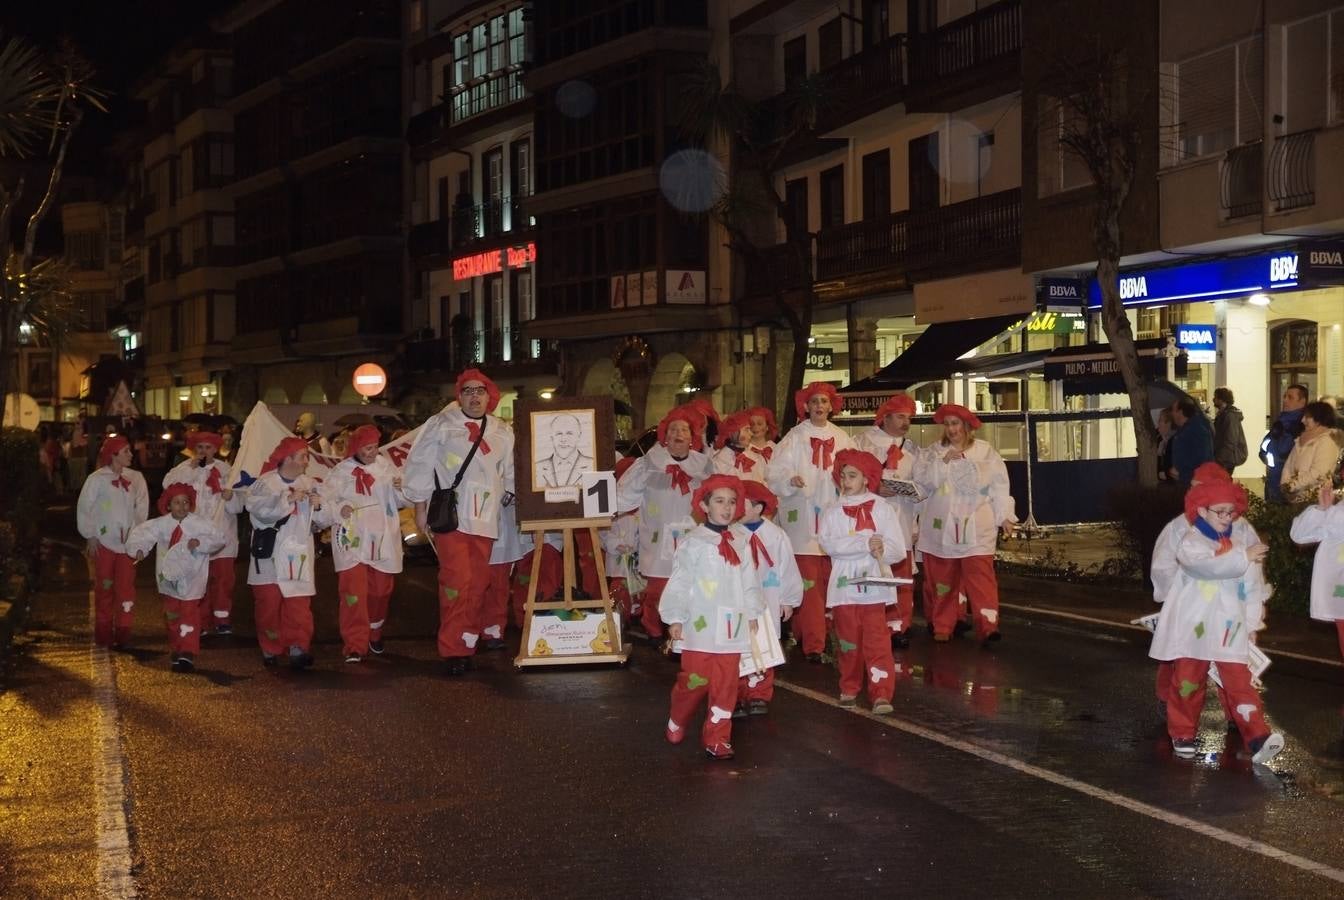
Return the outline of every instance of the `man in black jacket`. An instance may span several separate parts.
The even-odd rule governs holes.
[[[1248,448],[1242,424],[1243,414],[1234,404],[1234,394],[1228,387],[1219,387],[1213,393],[1213,405],[1217,411],[1214,420],[1214,460],[1230,474],[1238,466],[1245,462],[1248,457]]]

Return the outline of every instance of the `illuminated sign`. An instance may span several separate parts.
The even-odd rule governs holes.
[[[1080,313],[1061,313],[1048,311],[1035,313],[1026,323],[1025,330],[1030,333],[1069,334],[1075,332],[1082,332],[1086,330],[1085,321]]]
[[[834,365],[834,353],[832,349],[818,348],[808,348],[806,355],[806,368],[810,370],[825,371],[831,370]]]
[[[535,262],[536,258],[536,242],[528,242],[526,245],[476,253],[454,259],[452,265],[454,279],[460,281],[491,274],[499,273],[506,269],[522,268]]]
[[[1187,351],[1190,363],[1216,363],[1216,326],[1209,324],[1182,324],[1175,327],[1176,344]]]
[[[1121,273],[1116,283],[1123,305],[1132,306],[1180,301],[1195,301],[1244,296],[1254,293],[1298,287],[1299,258],[1296,250],[1279,250],[1273,252],[1241,257],[1212,259],[1178,266]],[[1089,285],[1088,303],[1091,308],[1100,308],[1102,300],[1099,282],[1094,279]]]

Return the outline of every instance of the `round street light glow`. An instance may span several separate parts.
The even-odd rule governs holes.
[[[1256,306],[1266,307],[1270,305],[1271,299],[1268,294],[1262,292],[1258,292],[1251,295],[1247,298],[1249,303]]]

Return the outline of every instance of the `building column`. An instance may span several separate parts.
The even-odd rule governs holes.
[[[872,316],[861,315],[856,312],[855,306],[851,304],[847,309],[848,354],[849,362],[850,384],[874,375],[878,368],[877,329],[877,318]]]
[[[1266,430],[1271,401],[1270,395],[1271,385],[1266,309],[1242,300],[1216,302],[1215,313],[1219,346],[1215,368],[1215,387],[1226,386],[1233,391],[1235,405],[1243,412],[1243,427],[1249,450],[1248,461],[1234,471],[1234,476],[1240,478],[1257,478],[1263,474],[1263,466],[1257,455],[1259,442]]]

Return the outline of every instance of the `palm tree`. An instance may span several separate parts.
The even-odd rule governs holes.
[[[22,245],[14,247],[14,217],[25,192],[26,179],[21,175],[13,185],[0,184],[0,250],[3,256],[3,275],[0,279],[0,418],[4,413],[10,390],[9,381],[21,324],[28,324],[42,339],[56,338],[72,316],[65,266],[58,260],[34,260],[37,231],[53,205],[60,184],[69,145],[88,107],[105,113],[105,93],[92,85],[94,67],[67,41],[62,40],[54,53],[46,54],[20,37],[0,38],[0,157],[29,158],[40,154],[51,161],[44,194],[24,227]]]

